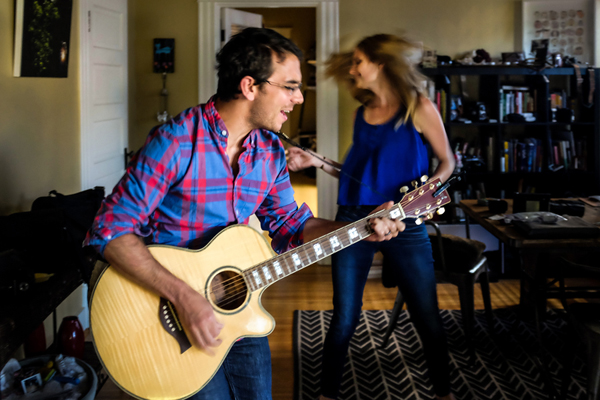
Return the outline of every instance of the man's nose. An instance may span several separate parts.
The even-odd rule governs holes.
[[[293,101],[294,99],[295,104],[299,104],[303,103],[304,99],[302,91],[299,89],[295,91],[294,94]]]

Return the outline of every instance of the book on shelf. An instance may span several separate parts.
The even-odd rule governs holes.
[[[510,114],[521,114],[525,116],[527,114],[526,121],[531,122],[535,121],[536,104],[537,90],[524,86],[502,85],[499,91],[499,121],[503,122],[506,116]]]
[[[503,151],[500,160],[501,167],[500,172],[504,173],[513,172],[542,172],[542,141],[534,138],[525,138],[523,139],[511,139],[503,141]]]
[[[552,110],[555,110],[559,108],[567,108],[569,103],[567,95],[565,91],[566,90],[553,90],[550,94],[550,105]]]
[[[493,172],[494,168],[494,139],[491,135],[489,138],[488,136],[487,153],[487,159],[486,157],[487,165],[487,171],[489,172]]]
[[[561,166],[566,170],[576,170],[587,171],[587,142],[585,138],[581,138],[575,139],[572,131],[560,131],[552,133],[552,153],[554,164],[557,167]]]

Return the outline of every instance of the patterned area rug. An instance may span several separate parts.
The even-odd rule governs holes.
[[[452,368],[451,385],[457,399],[471,400],[476,399],[547,399],[551,398],[536,356],[539,352],[533,324],[522,322],[513,309],[494,309],[494,337],[488,335],[486,321],[482,311],[476,311],[475,357],[469,357],[463,333],[460,310],[442,310],[441,312],[448,338]],[[406,311],[402,312],[397,326],[386,347],[381,349],[381,340],[389,321],[391,310],[363,311],[360,323],[351,343],[348,360],[345,369],[340,399],[350,400],[399,399],[433,399],[434,395],[429,380],[420,341]],[[323,342],[331,317],[331,311],[294,311],[295,400],[317,400],[320,387],[321,355]],[[560,388],[563,368],[561,364],[564,356],[561,352],[567,339],[567,326],[559,312],[550,312],[543,325],[542,335],[547,354],[546,365],[556,388]],[[584,399],[586,392],[586,368],[583,360],[576,356],[574,361],[568,399]]]

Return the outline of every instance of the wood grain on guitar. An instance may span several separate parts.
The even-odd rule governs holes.
[[[388,210],[383,210],[280,255],[276,256],[263,236],[253,229],[243,225],[235,225],[222,230],[204,249],[192,250],[163,245],[152,245],[148,247],[153,256],[167,269],[206,297],[212,305],[218,319],[225,325],[218,337],[223,341],[212,356],[194,347],[187,347],[185,333],[179,326],[175,310],[171,310],[164,299],[131,281],[110,266],[103,272],[93,290],[90,303],[90,320],[96,351],[108,374],[122,390],[135,397],[143,399],[182,399],[190,396],[203,388],[217,371],[232,345],[241,337],[264,336],[272,332],[276,322],[263,308],[260,301],[263,292],[269,285],[371,235],[367,219],[377,216],[395,219],[414,218],[432,218],[432,212],[451,201],[445,189],[435,198],[433,194],[441,187],[441,181],[435,180],[406,193],[401,201]]]

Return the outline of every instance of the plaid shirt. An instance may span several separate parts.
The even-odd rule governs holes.
[[[306,204],[298,208],[293,196],[283,146],[274,134],[265,130],[252,130],[243,143],[244,150],[239,157],[239,172],[235,178],[226,153],[228,134],[211,98],[208,103],[188,109],[167,123],[156,127],[150,133],[145,144],[131,161],[124,176],[103,203],[83,244],[92,245],[101,255],[109,241],[128,233],[144,237],[147,244],[156,243],[195,249],[205,246],[218,232],[233,224],[247,224],[250,216],[256,212],[263,229],[269,231],[273,248],[278,254],[302,244],[304,222],[313,215]]]

